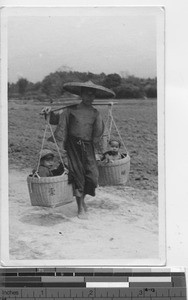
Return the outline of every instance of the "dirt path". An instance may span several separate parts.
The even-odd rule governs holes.
[[[26,181],[29,170],[25,170],[21,172],[17,170],[11,170],[9,179],[10,191],[9,198],[10,230],[10,259],[38,259],[42,260],[65,259],[139,259],[141,258],[150,259],[158,258],[158,236],[157,193],[153,191],[148,191],[135,189],[128,187],[101,187],[97,189],[97,194],[95,198],[87,197],[86,200],[89,209],[88,216],[88,220],[81,220],[76,217],[77,210],[75,202],[53,209],[37,207],[31,207]]]

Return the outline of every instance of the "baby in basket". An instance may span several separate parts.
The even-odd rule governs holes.
[[[34,169],[32,172],[40,177],[44,177],[57,176],[62,175],[64,171],[64,168],[61,162],[58,167],[56,169],[52,169],[52,168],[54,164],[54,155],[52,151],[48,149],[44,149],[40,151],[40,164],[38,168],[38,171]]]
[[[119,140],[115,139],[111,139],[109,142],[110,150],[104,153],[101,159],[101,161],[103,161],[105,163],[113,162],[118,160],[124,157],[125,156],[120,153],[121,142]]]

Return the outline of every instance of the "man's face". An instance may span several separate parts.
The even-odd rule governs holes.
[[[95,90],[91,88],[83,88],[81,92],[81,96],[82,100],[84,103],[84,104],[89,105],[91,105],[95,98]]]

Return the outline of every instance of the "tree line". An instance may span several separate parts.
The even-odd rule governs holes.
[[[61,97],[67,97],[67,92],[63,88],[63,84],[67,82],[84,82],[90,80],[97,84],[102,85],[113,90],[116,94],[116,98],[120,99],[122,98],[126,99],[137,98],[157,98],[157,78],[139,78],[132,75],[130,76],[121,76],[116,73],[106,75],[105,73],[95,74],[90,72],[62,71],[57,71],[46,76],[42,81],[35,83],[30,82],[25,78],[21,78],[15,83],[8,83],[8,99],[19,98],[36,99],[40,101],[44,101],[47,99],[58,99]]]

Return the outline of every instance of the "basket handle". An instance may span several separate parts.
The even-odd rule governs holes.
[[[36,176],[37,178],[41,178],[38,173],[38,171],[36,171],[34,172],[32,177]]]
[[[41,150],[39,156],[37,167],[37,169],[35,173],[37,174],[37,173],[39,169],[41,157],[41,151],[43,150],[46,134],[48,128],[50,129],[51,133],[57,149],[57,151],[59,155],[60,160],[63,166],[67,173],[68,171],[68,169],[66,168],[60,153],[59,146],[58,148],[57,142],[54,135],[52,128],[49,122],[49,118],[47,115],[46,120],[46,122],[45,129],[42,141]]]
[[[61,156],[60,150],[56,140],[51,126],[49,122],[49,120],[47,120],[47,124],[50,129],[52,136],[53,139],[55,143],[57,150],[57,151],[59,155],[60,160],[64,168],[64,171],[65,169],[67,173],[68,171],[68,170],[65,165]]]
[[[39,153],[39,157],[37,165],[37,168],[35,173],[38,173],[39,168],[40,164],[41,156],[41,151],[43,150],[45,138],[48,126],[46,121],[45,129],[42,141],[41,150]],[[33,175],[34,177],[34,174]]]
[[[113,103],[110,103],[109,106],[108,117],[105,125],[107,126],[107,123],[110,119],[110,127],[108,131],[108,138],[110,141],[111,129],[112,131],[112,126],[113,124],[115,128],[117,133],[124,148],[124,151],[125,149],[127,155],[129,154],[124,142],[122,138],[118,128],[116,124],[112,113]]]

